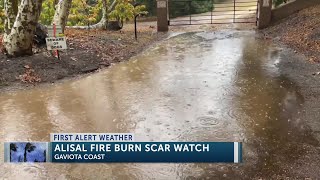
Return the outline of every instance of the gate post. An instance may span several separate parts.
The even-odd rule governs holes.
[[[262,29],[268,27],[269,23],[270,25],[271,19],[272,1],[273,0],[259,0],[258,9],[258,20],[257,25],[259,29]]]
[[[168,0],[157,0],[157,28],[158,32],[165,32],[169,30],[168,25],[169,27],[169,22],[168,15],[169,11],[168,10]]]

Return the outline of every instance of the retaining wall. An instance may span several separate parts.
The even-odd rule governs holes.
[[[279,20],[287,17],[294,13],[299,11],[305,8],[307,8],[315,5],[320,4],[320,0],[294,0],[296,1],[291,1],[279,7],[272,9],[271,16],[271,22],[275,22]]]

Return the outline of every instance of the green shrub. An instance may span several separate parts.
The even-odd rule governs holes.
[[[157,5],[156,0],[136,0],[137,3],[141,3],[140,4],[145,6],[145,8],[148,12],[148,16],[156,16]]]
[[[40,20],[38,21],[42,24],[46,25],[50,25],[53,19],[53,17],[55,13],[55,0],[44,0],[42,4],[42,10],[40,16]]]
[[[214,5],[212,0],[190,0],[189,2],[187,1],[170,1],[169,4],[169,8],[170,18],[175,17],[192,14],[196,14],[208,12],[213,10],[214,9]]]
[[[273,5],[276,7],[280,6],[282,4],[287,2],[289,0],[273,0]]]

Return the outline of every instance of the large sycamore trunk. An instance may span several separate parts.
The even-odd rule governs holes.
[[[68,17],[72,2],[72,0],[59,0],[59,1],[56,6],[55,14],[53,20],[53,24],[60,25],[62,29],[63,33],[64,31]]]
[[[5,32],[9,34],[14,23],[16,18],[16,16],[18,12],[18,0],[6,0],[4,1],[5,17]]]
[[[42,0],[21,0],[20,5],[17,12],[17,0],[6,0],[5,3],[6,22],[5,23],[5,33],[3,38],[3,42],[5,53],[9,56],[13,56],[32,55],[32,45],[35,28],[41,11]]]

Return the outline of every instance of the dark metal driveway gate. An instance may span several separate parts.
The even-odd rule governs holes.
[[[173,26],[178,25],[188,25],[211,24],[218,24],[241,23],[257,23],[257,14],[258,0],[169,0],[169,25]]]

